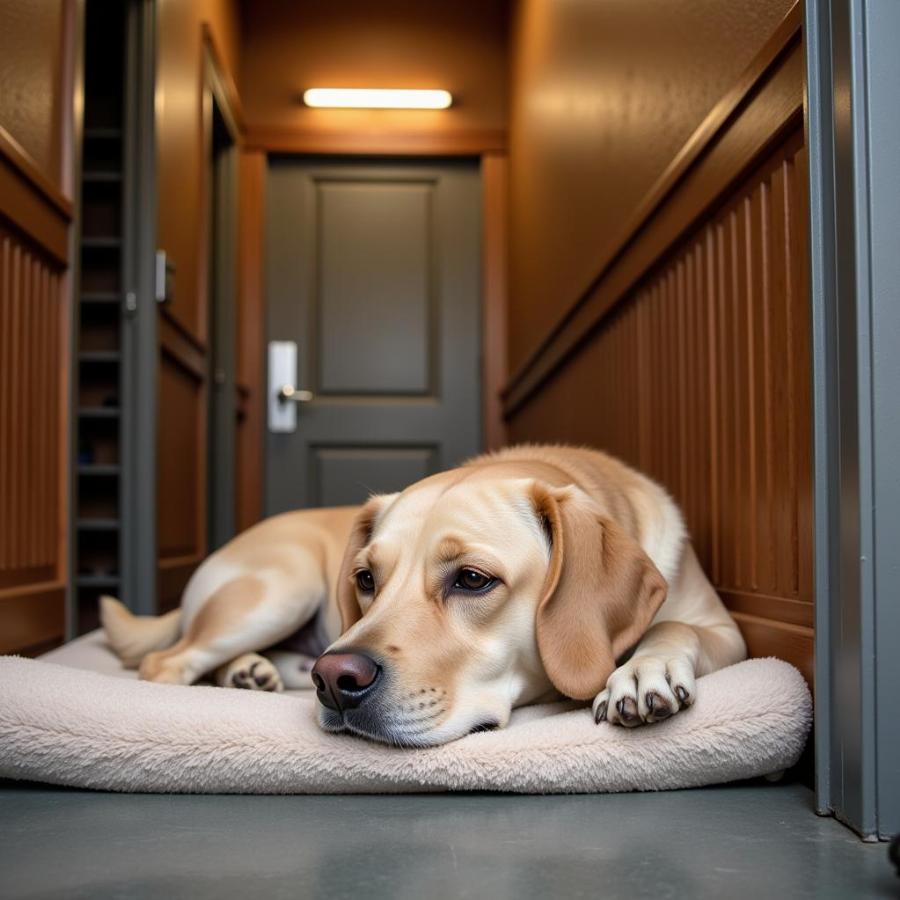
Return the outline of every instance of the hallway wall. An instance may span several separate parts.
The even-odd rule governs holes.
[[[511,293],[515,296],[515,314],[510,321],[510,361],[513,372],[532,353],[548,331],[585,290],[613,253],[613,246],[644,198],[709,112],[736,81],[791,6],[792,0],[761,0],[752,4],[727,0],[582,3],[569,0],[521,0],[513,21],[510,108]]]
[[[0,124],[31,158],[43,175],[57,187],[62,188],[63,133],[63,81],[66,45],[65,21],[67,4],[61,0],[4,0],[0,5],[0,82]]]
[[[613,452],[660,480],[682,505],[702,561],[744,632],[754,655],[777,654],[797,664],[811,680],[813,615],[806,154],[803,132],[803,59],[799,5],[773,0],[750,5],[736,2],[605,4],[522,0],[513,27],[510,147],[510,350],[512,375],[504,396],[511,440],[581,442]]]
[[[57,644],[64,635],[67,562],[70,349],[69,238],[72,215],[72,147],[73,109],[70,101],[74,75],[76,6],[73,0],[4,0],[0,5],[0,297],[0,652],[36,653]]]

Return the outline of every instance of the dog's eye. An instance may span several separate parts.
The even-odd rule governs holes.
[[[496,578],[472,568],[463,568],[458,573],[453,586],[456,589],[473,592],[484,591],[495,584]]]
[[[356,584],[361,593],[372,593],[375,588],[375,584],[374,577],[370,570],[365,569],[359,571],[356,575]]]

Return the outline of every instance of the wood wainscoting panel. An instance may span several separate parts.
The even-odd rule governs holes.
[[[741,626],[753,654],[780,654],[812,678],[813,598],[810,358],[806,236],[807,184],[802,128],[798,126],[767,152],[754,171],[731,189],[702,221],[688,231],[601,322],[577,355],[511,418],[511,434],[515,440],[552,439],[586,443],[613,452],[665,485],[682,507],[702,564]]]
[[[207,393],[204,356],[198,354],[196,359],[179,351],[178,341],[167,339],[168,329],[163,329],[159,373],[158,494],[159,611],[163,612],[177,605],[186,582],[207,551],[207,476],[206,457],[207,425]]]
[[[68,316],[63,274],[48,252],[21,237],[18,232],[0,224],[0,652],[18,651],[62,639],[64,633],[66,476],[67,426],[65,379],[68,373]]]

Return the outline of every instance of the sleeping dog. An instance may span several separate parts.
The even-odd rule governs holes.
[[[321,726],[407,747],[441,744],[476,730],[506,725],[513,708],[562,696],[591,702],[595,719],[629,727],[662,721],[694,703],[697,677],[745,658],[746,648],[738,629],[700,567],[676,505],[661,487],[608,455],[585,449],[534,446],[507,449],[423,480],[397,494],[373,497],[360,509],[319,510],[281,515],[250,529],[206,561],[189,582],[180,611],[148,621],[134,618],[110,597],[103,601],[103,622],[112,645],[149,680],[187,684],[210,672],[219,684],[270,690],[300,686],[311,677],[319,696]]]

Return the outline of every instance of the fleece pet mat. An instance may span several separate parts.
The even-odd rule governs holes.
[[[68,653],[76,667],[14,657],[0,657],[0,777],[95,789],[134,792],[311,794],[485,790],[525,793],[578,793],[678,789],[772,774],[795,764],[803,748],[812,720],[811,694],[798,670],[777,659],[749,660],[699,679],[696,705],[665,722],[632,730],[593,722],[589,709],[560,703],[518,709],[507,729],[471,735],[441,747],[415,750],[394,748],[347,736],[326,735],[316,726],[314,694],[275,695],[211,687],[158,685],[84,669],[90,643]],[[68,658],[65,648],[50,657],[61,662]]]

